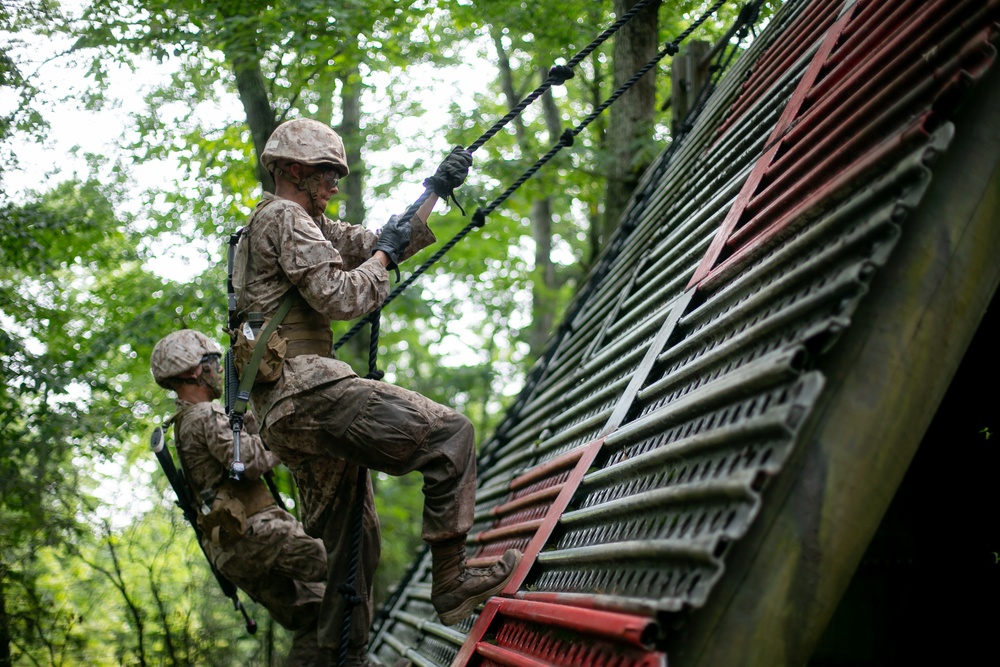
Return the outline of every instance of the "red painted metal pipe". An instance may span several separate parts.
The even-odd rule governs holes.
[[[516,498],[501,505],[495,507],[491,510],[491,514],[498,517],[508,515],[529,507],[551,503],[565,485],[560,483]]]
[[[864,50],[859,56],[863,62],[855,69],[840,68],[834,77],[836,85],[829,87],[830,76],[818,78],[815,86],[807,94],[803,106],[804,112],[795,120],[795,124],[782,139],[783,146],[787,147],[768,169],[767,187],[757,193],[744,214],[745,218],[752,217],[785,190],[784,181],[790,179],[801,181],[801,162],[812,164],[837,152],[844,153],[848,142],[859,143],[858,127],[871,126],[867,119],[883,117],[903,93],[901,89],[911,87],[920,76],[919,71],[930,69],[919,56],[920,47],[926,43],[919,34],[907,30],[893,30],[894,38],[887,43],[873,42],[857,45]],[[940,9],[942,0],[928,6],[930,12]],[[818,99],[816,91],[826,86],[825,96]],[[930,28],[918,20],[916,24],[924,31]],[[926,19],[929,13],[924,11],[922,18]],[[731,238],[730,245],[738,243]]]
[[[727,241],[736,228],[753,196],[781,147],[780,139],[794,120],[799,114],[806,95],[813,86],[821,73],[823,64],[836,45],[842,31],[850,21],[853,12],[849,10],[841,15],[835,24],[828,29],[821,44],[785,107],[770,136],[767,149],[754,166],[736,199],[689,282],[687,288],[697,287],[701,290],[700,283],[713,271],[713,267],[719,263]]]
[[[499,615],[574,631],[645,649],[650,649],[658,633],[658,626],[652,618],[612,612],[517,599],[499,599],[497,610]]]
[[[543,519],[535,519],[504,527],[485,530],[480,532],[474,536],[473,541],[477,543],[485,543],[497,541],[527,534],[534,534],[543,523]]]
[[[870,3],[844,30],[838,47],[826,62],[827,73],[843,67],[849,71],[857,67],[864,57],[862,53],[867,50],[861,47],[864,42],[878,44],[888,42],[900,27],[908,20],[912,20],[923,4],[923,0],[907,0],[903,2],[882,2]],[[834,80],[836,77],[827,77]]]
[[[892,104],[893,96],[887,93],[854,112],[846,127],[853,130],[859,123],[874,116],[874,120],[861,128],[850,132],[834,141],[840,135],[834,135],[813,145],[807,154],[792,168],[787,169],[768,186],[767,190],[747,206],[746,214],[755,216],[733,233],[727,243],[727,247],[734,249],[747,243],[765,227],[772,227],[778,218],[789,219],[788,210],[804,210],[798,201],[804,198],[813,200],[812,193],[824,187],[826,181],[836,178],[840,172],[859,162],[856,156],[878,149],[889,125],[917,111],[926,118],[930,113],[933,100],[958,82],[956,76],[965,64],[988,58],[994,53],[991,46],[984,40],[968,43],[963,52],[929,78],[890,90],[899,93],[909,88],[912,92],[900,103]],[[915,107],[910,97],[927,97],[925,104]],[[883,117],[875,116],[875,108],[889,107]],[[898,133],[906,132],[908,125],[899,128]]]
[[[542,480],[553,476],[557,473],[572,468],[579,459],[586,447],[582,446],[570,451],[556,458],[541,464],[523,474],[511,481],[509,487],[512,492],[523,489]]]
[[[859,55],[866,64],[845,75],[836,87],[826,87],[826,96],[818,97],[816,91],[829,83],[822,80],[807,96],[808,109],[782,139],[783,144],[790,147],[769,169],[769,191],[779,191],[777,178],[801,172],[794,160],[806,150],[821,155],[831,153],[831,146],[841,147],[855,135],[849,118],[879,117],[905,97],[909,96],[930,77],[935,77],[934,63],[922,56],[928,43],[923,34],[942,31],[957,22],[953,13],[934,26],[923,26],[915,33],[901,32],[899,39]],[[938,38],[929,43],[937,45],[935,52],[946,55],[950,49],[961,50],[960,42],[969,40],[971,36],[957,31],[940,44]],[[759,199],[748,206],[747,217],[752,216],[767,199]]]
[[[538,660],[530,656],[488,643],[480,642],[475,649],[476,653],[497,664],[506,667],[557,667],[551,663]]]
[[[717,266],[699,283],[699,290],[710,292],[722,286],[728,277],[739,271],[739,267],[751,261],[760,252],[770,247],[785,234],[790,223],[819,202],[846,185],[890,155],[905,150],[915,142],[927,138],[927,133],[924,126],[929,114],[917,118],[907,130],[896,136],[894,140],[880,145],[876,150],[871,151],[864,155],[850,167],[840,172],[837,178],[828,181],[801,201],[785,215],[777,219],[771,218],[773,222]]]

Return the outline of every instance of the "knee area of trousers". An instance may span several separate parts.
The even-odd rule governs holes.
[[[463,442],[467,442],[474,446],[475,438],[475,430],[471,420],[461,413],[456,412],[452,412],[446,423],[449,431],[455,440]]]
[[[467,459],[473,461],[475,460],[475,430],[473,424],[468,418],[461,414],[456,412],[452,425],[453,429],[450,440],[454,445],[454,450],[459,460]]]

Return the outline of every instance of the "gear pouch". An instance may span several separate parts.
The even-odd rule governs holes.
[[[287,340],[274,331],[266,342],[266,346],[255,376],[255,382],[266,383],[274,382],[281,376],[283,365],[287,351]],[[234,360],[238,375],[241,377],[254,352],[255,346],[261,343],[259,336],[256,337],[249,325],[245,323],[237,328],[236,339],[233,344]],[[261,331],[266,327],[266,323],[259,330]]]
[[[210,513],[201,517],[199,523],[203,532],[211,541],[214,546],[225,548],[230,546],[236,542],[245,534],[247,529],[245,509],[242,502],[236,498],[220,498]]]

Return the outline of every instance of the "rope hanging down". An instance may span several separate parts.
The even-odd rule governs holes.
[[[597,107],[574,128],[565,130],[557,143],[531,166],[508,188],[484,208],[479,208],[473,216],[472,221],[393,289],[379,308],[366,318],[358,322],[334,343],[334,350],[338,349],[364,327],[366,322],[371,323],[369,362],[369,378],[381,378],[382,372],[377,369],[378,328],[381,310],[407,288],[473,230],[485,226],[486,216],[490,214],[564,147],[572,145],[575,137],[626,92],[665,57],[678,53],[680,44],[687,38],[724,4],[724,0],[717,1],[686,29],[671,41],[647,63],[615,91],[610,97]],[[549,88],[570,78],[563,69],[553,68],[545,82],[517,105],[469,147],[470,152],[480,147]],[[599,46],[653,0],[641,0],[597,38],[569,61],[566,66],[572,76],[572,68]],[[419,207],[430,196],[431,190],[427,189],[403,215],[403,220],[409,220]]]

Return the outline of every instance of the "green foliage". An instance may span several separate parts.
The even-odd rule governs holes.
[[[424,113],[420,99],[432,83],[409,77],[414,65],[442,67],[475,55],[497,62],[502,50],[515,99],[531,92],[551,64],[571,56],[613,20],[610,1],[444,3],[433,0],[265,3],[258,0],[94,0],[77,21],[63,20],[50,2],[18,2],[18,19],[0,2],[0,32],[11,37],[21,30],[73,38],[73,57],[88,61],[91,87],[80,101],[90,109],[113,105],[105,87],[113,67],[157,63],[171,75],[168,85],[145,92],[146,108],[131,119],[117,159],[89,155],[96,178],[70,182],[0,204],[0,599],[9,618],[14,664],[137,664],[154,656],[162,664],[268,664],[284,651],[289,637],[279,630],[248,638],[178,512],[146,446],[149,427],[172,410],[172,401],[149,377],[148,360],[154,342],[173,329],[190,326],[222,339],[225,243],[259,199],[254,113],[268,122],[304,115],[346,125],[345,101],[363,103],[356,133],[344,136],[370,162],[404,141],[394,129]],[[603,210],[606,121],[602,117],[396,301],[383,314],[379,361],[389,380],[463,411],[486,438],[519,388],[526,366],[537,352],[536,314],[560,315],[595,254],[592,231]],[[482,72],[496,83],[473,100],[455,99],[444,137],[420,137],[420,155],[374,172],[351,166],[367,204],[390,197],[403,183],[416,183],[433,170],[440,147],[471,142],[508,110],[499,69]],[[539,102],[477,152],[473,176],[457,195],[469,212],[497,196],[555,142]],[[375,595],[383,598],[420,548],[420,478],[375,477],[384,546]],[[561,127],[573,127],[611,92],[610,42],[593,53],[552,99]],[[20,95],[16,110],[0,109],[0,148],[9,133],[35,131],[44,121],[32,104],[40,85],[12,55],[17,39],[0,43],[0,88]],[[664,41],[684,28],[705,3],[665,2],[660,14]],[[442,243],[468,224],[455,208],[431,218]],[[165,275],[158,261],[182,254],[198,262],[191,278]],[[140,192],[132,180],[140,168],[168,164],[171,176]],[[363,333],[340,352],[362,375],[366,371],[367,335]],[[260,74],[265,111],[251,112],[245,77]],[[656,153],[668,139],[666,115],[644,148]],[[706,31],[707,39],[727,28],[734,6]],[[538,230],[538,202],[548,203],[550,230]],[[286,471],[279,471],[279,486],[291,499],[297,496]],[[413,268],[437,249],[432,246],[409,262]],[[669,96],[669,83],[662,76],[661,101]],[[535,252],[550,242],[547,258]]]
[[[17,154],[8,145],[15,132],[26,138],[40,139],[47,126],[35,100],[40,90],[14,53],[23,46],[23,33],[60,19],[56,4],[47,0],[0,0],[0,184],[6,171],[18,165]]]

